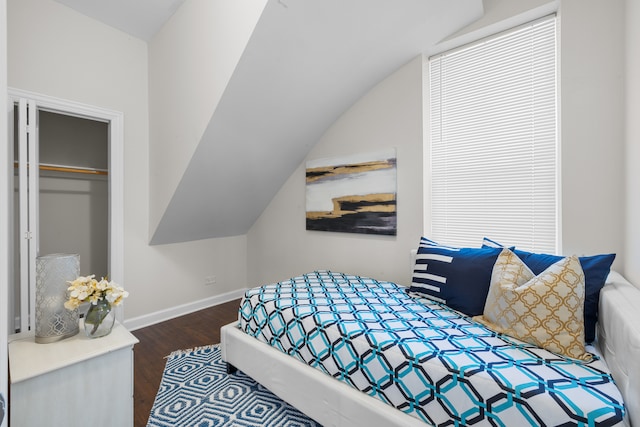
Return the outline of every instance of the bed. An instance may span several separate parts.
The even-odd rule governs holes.
[[[597,342],[586,349],[599,356],[588,362],[571,360],[493,331],[439,301],[414,294],[394,283],[329,271],[315,271],[277,283],[248,290],[241,306],[239,321],[221,328],[222,358],[231,366],[244,372],[321,424],[329,426],[519,425],[640,425],[640,291],[614,271],[610,273],[600,294]],[[428,323],[425,330],[419,323]]]

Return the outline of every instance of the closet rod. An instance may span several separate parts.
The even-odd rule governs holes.
[[[108,175],[108,171],[103,169],[88,168],[58,165],[41,163],[39,166],[40,170],[61,172],[74,173],[86,174],[95,175]],[[14,167],[17,168],[18,166],[18,162],[14,162]]]

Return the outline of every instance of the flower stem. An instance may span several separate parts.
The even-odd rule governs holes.
[[[93,325],[93,326],[89,334],[94,335],[104,320],[111,311],[111,307],[109,302],[105,300],[99,300],[95,305],[91,305],[87,312],[85,319],[85,323]]]

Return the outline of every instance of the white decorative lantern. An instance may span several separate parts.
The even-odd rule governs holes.
[[[64,306],[67,296],[68,281],[74,281],[79,275],[80,263],[79,254],[51,254],[36,258],[36,291],[35,314],[35,343],[52,343],[76,335],[79,331],[78,310],[67,310]]]

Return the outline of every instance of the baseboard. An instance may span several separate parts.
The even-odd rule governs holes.
[[[244,295],[246,288],[233,291],[218,295],[201,300],[173,307],[145,315],[136,317],[130,319],[126,319],[123,323],[126,328],[131,331],[145,327],[168,320],[200,310],[240,298]]]

